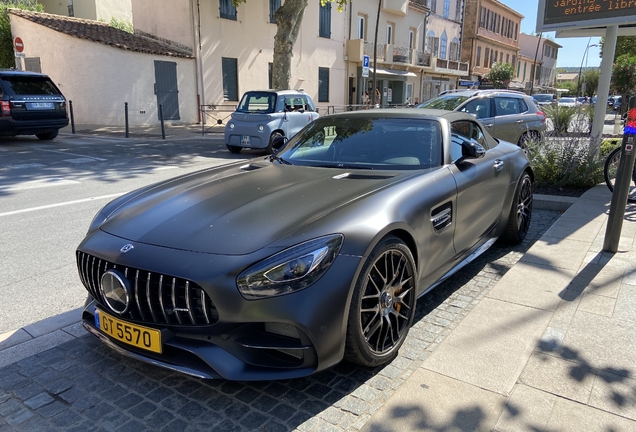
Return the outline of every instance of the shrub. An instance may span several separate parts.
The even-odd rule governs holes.
[[[553,133],[558,136],[567,134],[569,126],[577,111],[576,107],[568,107],[556,105],[545,106],[544,112],[553,125]]]
[[[544,138],[541,142],[531,143],[528,155],[535,173],[536,185],[541,186],[566,186],[580,188],[595,186],[603,181],[603,170],[605,159],[601,149],[590,145],[589,138],[572,137],[558,138]]]

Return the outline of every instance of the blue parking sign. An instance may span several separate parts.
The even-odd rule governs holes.
[[[368,68],[370,63],[370,59],[368,55],[364,55],[363,58],[363,67]]]

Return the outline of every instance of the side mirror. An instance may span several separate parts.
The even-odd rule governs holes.
[[[469,141],[462,141],[462,160],[467,159],[474,159],[483,158],[485,155],[485,151],[484,147],[477,143]]]
[[[278,150],[283,147],[286,142],[287,142],[287,138],[284,136],[278,136],[274,138],[272,142],[272,148],[276,150]]]

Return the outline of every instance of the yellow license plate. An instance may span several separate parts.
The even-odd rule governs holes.
[[[158,353],[162,353],[161,332],[158,330],[129,323],[121,320],[98,309],[95,309],[95,321],[96,327],[114,339],[119,341],[136,347],[142,349]]]

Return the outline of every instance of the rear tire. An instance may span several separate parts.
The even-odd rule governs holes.
[[[388,362],[395,358],[407,335],[415,314],[416,296],[416,266],[411,252],[404,242],[397,237],[389,236],[382,240],[372,251],[362,269],[355,286],[349,311],[346,340],[345,355],[346,360],[359,365],[374,367]]]
[[[36,134],[36,137],[40,139],[41,140],[52,140],[58,136],[59,130],[55,130],[43,133]]]
[[[607,186],[611,192],[613,192],[618,168],[620,163],[621,151],[621,146],[612,151],[605,161],[604,172],[604,178]],[[636,203],[636,165],[632,172],[632,178],[630,184],[630,190],[628,194],[628,202],[632,203]]]
[[[240,153],[242,151],[242,147],[229,145],[226,144],[227,149],[231,152],[231,153],[236,154]]]
[[[504,243],[511,244],[518,244],[522,242],[526,236],[528,232],[531,220],[533,200],[532,181],[528,173],[526,171],[521,177],[519,181],[514,195],[512,204],[505,233],[501,239]]]

